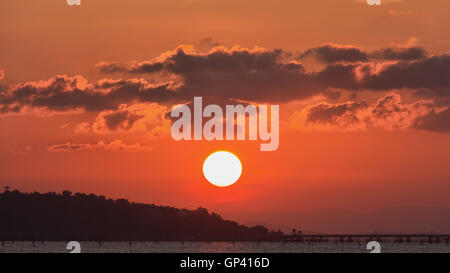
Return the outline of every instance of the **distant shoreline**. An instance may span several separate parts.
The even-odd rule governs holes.
[[[51,192],[42,194],[37,192],[27,193],[7,190],[0,194],[0,219],[4,224],[0,226],[0,241],[64,241],[69,240],[92,241],[223,241],[231,242],[236,241],[278,241],[284,239],[284,234],[279,231],[270,231],[264,226],[249,227],[224,219],[219,215],[201,207],[196,210],[178,209],[173,207],[159,206],[151,204],[131,203],[125,199],[119,199],[115,200],[93,194],[75,193],[68,191],[60,193]]]

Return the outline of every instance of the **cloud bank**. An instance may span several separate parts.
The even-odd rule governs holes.
[[[191,46],[180,46],[153,59],[123,64],[116,62],[100,62],[96,67],[101,74],[109,76],[92,83],[82,76],[59,75],[46,80],[14,84],[2,89],[0,93],[0,114],[33,114],[93,112],[98,114],[96,120],[80,124],[75,130],[79,132],[91,131],[98,133],[149,131],[156,135],[166,126],[165,112],[174,104],[187,103],[195,96],[221,101],[235,100],[259,103],[281,103],[306,99],[321,95],[337,100],[342,92],[356,93],[366,91],[389,93],[372,106],[363,101],[334,104],[324,103],[309,107],[305,120],[307,124],[318,124],[331,123],[338,128],[353,126],[360,128],[369,125],[390,128],[412,128],[434,131],[448,131],[448,115],[446,111],[450,105],[450,54],[430,55],[423,47],[396,45],[369,52],[355,46],[341,45],[329,43],[318,47],[309,49],[297,56],[280,49],[269,50],[259,47],[250,49],[237,46],[230,48],[216,46],[207,52],[198,52]],[[311,56],[326,65],[319,71],[309,71],[298,61]],[[407,105],[401,104],[400,97],[388,92],[405,89],[417,98],[417,102]]]

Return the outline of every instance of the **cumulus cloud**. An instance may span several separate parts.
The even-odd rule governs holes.
[[[374,107],[370,109],[370,115],[368,121],[372,126],[384,128],[389,130],[396,129],[406,129],[411,128],[417,119],[427,115],[436,108],[432,102],[420,100],[409,104],[403,104],[400,94],[391,93],[384,96],[378,100]]]
[[[321,46],[309,49],[299,55],[298,58],[301,59],[308,57],[314,57],[319,61],[325,63],[350,62],[360,62],[368,60],[368,54],[362,50],[354,46],[348,45],[341,45],[332,43],[328,43]]]
[[[110,151],[117,152],[121,151],[126,152],[147,152],[152,150],[152,148],[148,146],[144,146],[138,143],[136,144],[126,144],[120,140],[115,140],[109,143],[101,141],[95,144],[75,144],[68,142],[64,144],[60,144],[49,146],[48,149],[49,152],[78,152],[85,151],[83,152],[90,151]]]
[[[361,121],[361,117],[358,116],[357,113],[362,110],[367,109],[368,106],[366,102],[362,101],[363,102],[349,102],[336,104],[322,103],[316,105],[310,108],[307,114],[306,119],[306,124],[315,124],[319,123],[332,124],[338,127],[347,127],[353,125],[358,125]]]
[[[293,61],[289,54],[279,49],[269,50],[257,47],[252,49],[238,47],[228,48],[218,46],[205,53],[197,52],[191,47],[182,46],[162,54],[154,60],[122,65],[118,63],[100,63],[97,68],[106,73],[117,72],[128,73],[125,78],[105,78],[92,83],[81,76],[56,76],[46,81],[31,82],[12,85],[0,93],[0,114],[29,113],[84,111],[92,112],[115,111],[123,104],[130,105],[144,103],[153,103],[166,106],[190,101],[195,96],[211,97],[223,100],[232,99],[245,101],[279,103],[309,98],[321,94],[339,98],[339,91],[344,90],[354,92],[366,90],[383,91],[406,88],[414,91],[427,90],[428,97],[442,96],[442,92],[448,95],[450,88],[450,77],[446,77],[450,70],[450,55],[425,56],[423,51],[406,46],[380,50],[375,54],[387,61],[371,61],[370,56],[356,47],[328,44],[318,49],[311,50],[309,54],[322,54],[324,59],[331,62],[318,72],[308,72],[302,64],[297,61]],[[123,112],[109,113],[108,122],[104,127],[110,129],[117,125],[122,129],[135,123],[139,118]],[[147,78],[127,78],[131,74],[141,74]],[[151,77],[156,73],[160,73],[156,79]],[[124,118],[128,123],[120,123]],[[119,121],[115,123],[113,117]]]
[[[101,128],[105,130],[116,130],[120,129],[125,130],[129,130],[135,124],[134,123],[145,116],[133,113],[127,109],[127,107],[125,104],[120,106],[118,110],[112,110],[104,111],[100,113],[97,119],[97,123],[96,128]]]
[[[370,56],[375,59],[388,60],[418,60],[426,58],[428,56],[428,52],[422,47],[418,46],[395,46],[386,48],[372,52]]]
[[[307,107],[301,111],[294,112],[290,118],[289,123],[291,128],[298,129],[305,131],[347,131],[366,130],[366,123],[363,121],[366,119],[366,115],[364,111],[366,111],[368,106],[366,102],[355,102],[352,101],[338,104],[332,104],[324,102]]]
[[[422,116],[415,120],[414,127],[417,129],[438,132],[450,132],[450,108],[446,108],[448,109],[442,111],[438,111],[434,110],[432,111],[426,115]]]
[[[450,71],[449,55],[430,56],[422,47],[403,45],[396,45],[370,53],[365,52],[354,46],[345,46],[334,44],[327,44],[322,46],[308,50],[302,54],[301,58],[312,55],[328,64],[324,69],[318,72],[308,73],[301,63],[285,60],[288,54],[280,50],[267,50],[260,48],[250,50],[237,47],[230,49],[222,47],[217,47],[207,53],[197,53],[191,48],[181,47],[161,55],[155,62],[143,62],[147,65],[162,64],[162,71],[181,76],[184,84],[180,86],[179,99],[184,93],[188,99],[194,95],[217,96],[255,101],[270,101],[274,102],[305,98],[325,91],[330,88],[357,90],[369,89],[376,90],[387,90],[401,88],[434,88],[450,86],[449,77],[441,77]],[[144,69],[136,63],[127,67],[130,74]]]
[[[283,51],[279,49],[271,50],[267,50],[257,47],[253,49],[242,48],[237,46],[230,49],[220,46],[215,47],[206,53],[196,52],[192,46],[181,45],[174,50],[165,52],[153,61],[134,62],[128,65],[122,65],[116,62],[101,62],[96,65],[98,69],[103,72],[121,72],[126,71],[132,73],[151,73],[164,70],[163,71],[184,75],[201,71],[214,71],[218,72],[222,71],[235,72],[242,71],[246,72],[251,71],[280,69],[283,65],[280,60],[283,55]]]
[[[450,77],[447,76],[450,71],[450,55],[444,54],[445,55],[434,56],[421,60],[411,62],[407,61],[402,61],[379,64],[365,64],[355,67],[355,71],[358,79],[359,86],[369,89],[376,90],[382,90],[406,88],[415,89],[423,88],[427,89],[450,88]]]
[[[46,81],[30,82],[11,86],[4,92],[0,93],[0,113],[15,112],[17,113],[32,109],[38,109],[43,112],[52,111],[62,112],[75,111],[101,111],[107,109],[114,109],[124,103],[155,101],[163,102],[177,96],[172,89],[171,83],[169,82],[154,84],[141,79],[117,80],[106,79],[93,83],[89,83],[83,76],[77,76],[71,77],[64,75],[58,75]]]
[[[169,132],[170,125],[170,121],[166,115],[168,111],[168,107],[154,103],[152,104],[135,104],[129,106],[125,104],[121,105],[117,110],[108,110],[100,112],[92,125],[94,132],[101,134],[116,132],[130,132],[139,133],[147,137],[156,137]]]
[[[341,45],[332,43],[328,43],[317,47],[309,49],[298,55],[298,59],[303,59],[307,57],[312,57],[323,63],[328,64],[343,62],[349,63],[362,62],[366,62],[372,60],[380,61],[387,60],[418,60],[426,58],[428,56],[428,52],[423,47],[406,45],[396,45],[371,52],[367,52],[360,48],[350,45]]]
[[[225,98],[232,98],[256,101],[286,101],[293,98],[305,98],[317,92],[313,87],[310,77],[306,72],[303,65],[297,61],[285,61],[285,52],[279,49],[269,50],[258,48],[251,49],[236,47],[229,49],[222,47],[216,47],[207,53],[200,53],[187,46],[181,46],[174,50],[164,53],[154,61],[148,61],[140,63],[133,63],[118,69],[111,69],[109,64],[104,63],[99,65],[100,70],[125,70],[129,73],[144,72],[145,68],[157,66],[162,68],[160,72],[177,76],[181,79],[175,98],[180,102],[191,99],[195,96],[215,96]],[[113,65],[120,66],[118,63]]]
[[[20,113],[22,109],[22,106],[18,104],[13,104],[9,105],[0,105],[0,114],[12,114],[10,113],[16,114]]]
[[[303,130],[349,131],[364,130],[374,127],[388,130],[401,129],[411,129],[418,128],[426,130],[431,130],[431,128],[439,128],[441,132],[445,126],[442,122],[446,115],[446,111],[442,112],[442,108],[434,105],[432,101],[427,101],[421,100],[408,104],[402,103],[400,94],[394,93],[389,93],[382,97],[375,104],[369,104],[364,101],[359,102],[351,101],[335,104],[325,103],[321,103],[307,107],[301,111],[295,112],[290,119],[291,127]],[[444,113],[436,119],[436,112]]]

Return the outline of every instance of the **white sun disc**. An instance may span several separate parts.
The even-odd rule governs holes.
[[[211,183],[216,186],[221,187],[225,187],[229,186],[233,184],[240,178],[242,171],[242,166],[240,161],[237,156],[229,152],[225,151],[219,151],[210,155],[205,161],[203,165],[203,172],[206,179]]]

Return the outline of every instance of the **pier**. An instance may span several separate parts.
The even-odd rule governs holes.
[[[286,235],[284,241],[291,242],[338,242],[342,243],[378,241],[379,242],[407,243],[417,242],[425,243],[445,243],[448,245],[450,241],[450,234],[399,234],[395,233],[389,234],[379,234],[375,233],[371,234],[303,234],[299,232],[294,231],[292,235]]]

